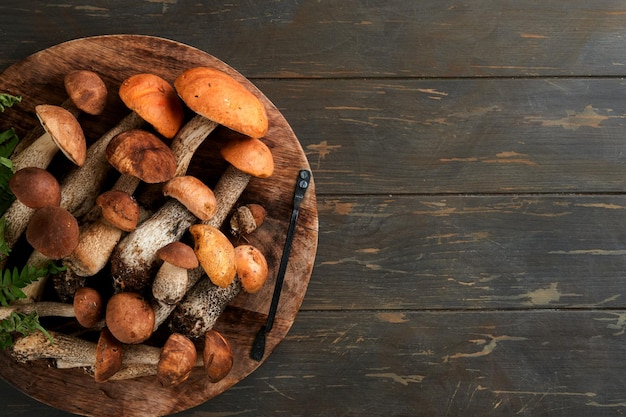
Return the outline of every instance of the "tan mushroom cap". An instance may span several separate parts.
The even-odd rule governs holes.
[[[231,346],[227,340],[218,332],[214,330],[209,330],[205,335],[203,354],[203,361],[205,369],[210,381],[214,383],[220,381],[229,373],[233,366],[233,354]]]
[[[268,272],[268,265],[265,257],[259,249],[251,245],[245,244],[235,247],[235,259],[237,274],[244,290],[249,293],[254,293],[258,291],[267,280]]]
[[[115,338],[107,328],[103,328],[100,333],[100,336],[96,348],[96,358],[94,368],[94,378],[96,382],[105,382],[115,374],[122,367],[122,359],[123,347],[121,342]]]
[[[25,167],[15,172],[11,177],[9,181],[9,187],[17,199],[19,201],[26,206],[35,209],[51,205],[56,206],[60,205],[61,199],[61,191],[60,186],[56,178],[48,171],[44,169],[36,167]]]
[[[35,211],[27,227],[26,234],[26,238],[30,245],[42,254],[51,259],[60,259],[69,255],[76,247],[79,241],[79,228],[78,223],[75,217],[65,209],[57,206],[46,206]]]
[[[190,339],[179,333],[172,333],[168,338],[162,349],[160,358],[157,367],[157,378],[162,387],[166,387],[178,385],[187,380],[196,363],[197,353],[194,343]]]
[[[65,90],[72,101],[77,108],[86,113],[93,115],[101,115],[106,106],[108,91],[104,82],[99,75],[92,71],[86,70],[76,70],[67,74],[64,79]]]
[[[212,190],[200,180],[196,177],[187,175],[173,178],[166,183],[163,188],[163,194],[176,199],[180,202],[192,213],[201,220],[205,221],[211,218],[215,213],[217,209],[217,203],[216,198]]]
[[[99,195],[96,200],[96,204],[100,207],[102,216],[112,225],[123,231],[129,232],[135,229],[139,220],[139,206],[136,200],[128,193],[120,190],[110,190]]]
[[[155,319],[154,311],[148,301],[138,293],[132,292],[122,292],[113,295],[109,300],[106,307],[105,319],[108,328],[116,339],[123,343],[130,344],[138,344],[148,339],[151,335],[154,327]]]
[[[93,288],[87,287],[80,287],[75,293],[73,301],[73,305],[75,316],[79,324],[84,327],[89,328],[93,327],[101,321],[104,315],[104,302],[99,292]]]
[[[241,171],[252,176],[260,178],[266,178],[272,175],[274,168],[274,163],[271,151],[261,140],[250,137],[237,137],[230,140],[220,150],[222,157],[232,165]]]
[[[161,134],[167,138],[173,138],[183,124],[184,118],[184,113],[182,103],[176,92],[170,83],[158,76],[153,74],[142,73],[134,75],[123,81],[119,89],[119,95],[121,99],[127,107],[135,112],[143,119],[150,124]]]
[[[42,125],[65,156],[78,166],[82,166],[86,158],[86,142],[82,128],[76,118],[68,111],[60,106],[48,105],[36,105],[35,110],[36,114]]]
[[[249,90],[245,86],[223,71],[208,67],[196,67],[183,72],[174,82],[175,89],[188,107],[198,114],[240,133],[257,138],[264,137],[268,130],[268,119],[265,107],[261,101]]]
[[[168,244],[159,249],[156,254],[158,258],[175,266],[185,269],[191,269],[196,268],[200,265],[194,251],[189,245],[179,241],[175,241]]]
[[[189,230],[194,240],[194,250],[200,264],[211,281],[216,285],[220,287],[227,287],[234,279],[236,272],[234,247],[225,235],[218,229],[212,226],[204,224],[195,224],[190,227]]]
[[[158,183],[167,181],[175,175],[177,163],[176,158],[171,149],[156,136],[148,131],[137,129],[133,129],[119,134],[112,139],[106,149],[106,156],[108,160],[120,173],[134,176],[147,183]]]

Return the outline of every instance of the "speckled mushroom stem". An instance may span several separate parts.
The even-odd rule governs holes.
[[[136,114],[132,113],[115,126],[89,147],[85,161],[82,167],[74,167],[61,184],[61,206],[69,211],[77,217],[83,215],[94,205],[95,199],[104,181],[106,174],[110,168],[104,156],[106,147],[113,137],[124,131],[140,126],[143,122]],[[28,207],[16,200],[4,214],[7,225],[5,236],[5,243],[12,248],[26,228],[35,210]],[[20,153],[13,162],[15,172],[21,167],[33,166],[34,161],[26,155],[30,148]],[[4,266],[6,259],[1,259],[0,267]]]
[[[39,302],[35,303],[13,304],[7,307],[0,307],[0,320],[3,320],[7,318],[13,313],[20,313],[29,314],[35,312],[40,316],[45,317],[49,316],[64,317],[75,317],[74,309],[72,304],[56,302]]]
[[[105,266],[123,235],[123,231],[101,220],[97,220],[85,228],[81,233],[79,245],[72,255],[64,259],[64,264],[72,271],[80,276],[91,276],[96,274]],[[195,117],[185,124],[173,140],[171,146],[172,151],[176,159],[176,175],[184,174],[187,170],[194,153],[216,126],[216,123],[208,123],[199,117]],[[127,175],[122,175],[112,189],[123,191],[132,195],[140,182],[137,178]],[[155,234],[156,239],[159,234]]]
[[[16,360],[23,363],[35,360],[46,359],[53,359],[57,368],[61,369],[85,367],[92,368],[95,363],[97,344],[77,337],[55,332],[49,332],[53,343],[40,331],[20,338],[14,343],[11,353]],[[160,348],[143,344],[136,345],[124,345],[122,352],[122,368],[109,380],[119,380],[143,376],[156,375],[157,367],[161,354]],[[197,359],[196,366],[203,366],[201,357]]]

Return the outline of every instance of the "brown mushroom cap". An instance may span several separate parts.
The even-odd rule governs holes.
[[[193,249],[189,246],[179,241],[175,241],[164,246],[158,250],[156,254],[158,258],[175,266],[185,269],[192,269],[198,267],[199,263]]]
[[[225,377],[230,371],[233,365],[233,354],[232,349],[228,341],[218,332],[214,330],[209,330],[205,335],[203,354],[203,361],[205,369],[210,381],[214,383],[219,381]]]
[[[140,129],[134,129],[119,134],[113,138],[107,147],[106,152],[107,159],[120,173],[134,176],[147,183],[158,183],[167,181],[175,175],[177,165],[176,158],[170,148],[157,137],[151,133]]]
[[[87,328],[93,327],[103,319],[104,305],[103,300],[99,292],[92,288],[88,287],[82,287],[75,291],[73,302],[74,312],[77,320],[80,325]]]
[[[263,103],[249,90],[242,84],[229,75],[217,69],[208,67],[196,67],[188,70],[181,74],[174,82],[175,89],[187,106],[197,113],[209,119],[245,135],[258,138],[265,136],[268,130],[268,117]]]
[[[129,232],[135,229],[139,220],[139,206],[136,200],[129,194],[120,190],[110,190],[99,195],[96,200],[96,203],[101,209],[102,216],[112,225],[124,231]]]
[[[42,254],[51,259],[60,259],[67,256],[75,249],[78,244],[79,238],[79,228],[78,223],[74,216],[65,209],[57,206],[46,206],[35,211],[27,227],[26,234],[26,238],[30,245]]]
[[[76,165],[81,166],[84,164],[86,157],[86,142],[82,128],[76,118],[68,111],[60,106],[48,105],[36,105],[35,110],[36,114],[41,123],[44,128],[50,135],[61,151]]]
[[[161,134],[167,138],[173,138],[183,124],[184,117],[184,113],[182,104],[174,89],[170,83],[158,76],[144,73],[134,75],[123,81],[119,90],[119,95],[121,99],[127,107],[135,112],[143,119],[150,124]]]
[[[210,219],[215,213],[217,209],[217,202],[213,191],[200,180],[194,176],[183,176],[175,177],[168,181],[163,187],[163,195],[175,198],[179,201],[192,213],[202,221]]]
[[[93,115],[99,115],[103,112],[106,105],[108,93],[107,87],[99,75],[92,71],[84,70],[76,70],[67,74],[64,79],[64,86],[69,97],[77,108],[86,113]]]
[[[135,344],[143,342],[151,336],[154,327],[155,319],[154,311],[148,301],[138,293],[132,292],[122,292],[113,295],[108,301],[106,309],[106,323],[108,328],[116,339],[123,343],[130,344]]]
[[[9,187],[17,199],[26,206],[35,209],[51,205],[56,206],[60,205],[61,199],[61,191],[60,186],[57,180],[51,173],[44,169],[36,167],[26,167],[15,172],[9,181]]]
[[[107,328],[103,328],[100,333],[100,336],[96,348],[96,358],[94,368],[94,378],[96,382],[105,382],[117,372],[122,367],[122,359],[123,347],[121,342],[115,338]]]
[[[245,291],[249,293],[254,293],[258,291],[267,280],[268,272],[268,266],[265,256],[256,247],[246,244],[235,247],[235,259],[237,274]]]
[[[172,333],[168,338],[162,349],[160,359],[157,365],[157,379],[163,387],[167,387],[177,385],[187,380],[196,363],[197,353],[195,346],[191,340],[179,333]]]
[[[237,137],[232,139],[222,147],[220,151],[223,158],[235,167],[244,172],[255,177],[262,178],[266,178],[272,175],[274,168],[274,163],[272,154],[270,150],[261,140],[250,137]]]
[[[234,247],[225,235],[218,229],[212,226],[204,224],[195,224],[188,228],[194,240],[194,251],[200,264],[212,282],[219,287],[228,287],[235,277],[236,272]]]

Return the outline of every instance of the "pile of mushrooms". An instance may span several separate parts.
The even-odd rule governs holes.
[[[0,320],[13,312],[36,312],[41,316],[57,316],[75,320],[82,330],[73,336],[51,331],[52,343],[41,333],[19,337],[11,350],[17,361],[50,360],[59,368],[84,368],[99,382],[152,375],[164,386],[183,384],[195,367],[204,367],[208,382],[216,382],[229,375],[234,359],[230,343],[212,327],[239,291],[258,292],[267,279],[268,265],[263,253],[250,244],[234,245],[230,239],[250,234],[264,222],[265,209],[258,204],[243,205],[234,211],[229,224],[232,233],[225,234],[221,229],[252,177],[268,178],[275,167],[270,149],[261,141],[268,131],[268,118],[262,102],[242,84],[224,72],[207,66],[185,70],[172,85],[154,74],[137,74],[122,82],[118,94],[131,113],[88,148],[78,119],[80,110],[97,116],[105,109],[107,92],[101,79],[92,71],[77,71],[67,75],[65,85],[72,104],[36,106],[36,113],[47,133],[21,147],[13,162],[17,168],[10,185],[17,199],[6,215],[8,224],[15,222],[6,239],[12,247],[22,233],[34,250],[28,262],[32,267],[53,260],[61,263],[67,269],[52,279],[65,289],[57,295],[63,302],[41,300],[46,279],[26,287],[27,300],[0,310]],[[186,173],[195,151],[219,124],[239,134],[219,149],[228,166],[212,191],[202,180]],[[141,207],[135,194],[142,182],[160,188],[164,204],[153,213]],[[46,169],[56,151],[56,144],[77,166],[59,181]],[[111,272],[110,294],[104,295],[89,287],[87,278],[106,270]],[[103,190],[105,178],[113,172],[119,177],[111,189]],[[163,330],[168,336],[159,348],[152,338],[160,328],[159,340],[163,340]],[[185,123],[185,107],[196,114]],[[98,332],[98,342],[81,335]],[[62,141],[68,136],[78,142],[67,145]],[[86,97],[98,97],[98,103],[87,102]],[[192,245],[182,242],[189,235]]]

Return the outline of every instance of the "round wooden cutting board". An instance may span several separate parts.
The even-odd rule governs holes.
[[[254,371],[285,336],[292,324],[303,300],[311,274],[317,247],[318,223],[314,183],[308,190],[303,202],[274,327],[267,337],[265,356],[260,363],[249,357],[253,337],[266,320],[290,216],[297,173],[301,169],[310,169],[301,145],[286,120],[273,104],[248,80],[224,63],[207,53],[174,41],[153,37],[129,35],[109,35],[75,40],[60,44],[39,52],[12,66],[0,75],[0,91],[23,97],[22,103],[0,114],[0,131],[13,126],[21,138],[38,125],[33,108],[39,104],[61,104],[67,99],[62,78],[73,69],[89,69],[101,75],[110,90],[106,112],[100,116],[79,115],[79,119],[89,142],[94,141],[129,113],[116,93],[122,81],[133,74],[147,72],[158,75],[171,82],[184,70],[197,66],[212,66],[225,71],[241,81],[266,104],[270,121],[270,130],[263,140],[271,148],[275,162],[275,173],[268,179],[253,179],[240,199],[239,204],[251,202],[263,204],[267,211],[267,218],[261,227],[246,239],[265,253],[270,269],[268,281],[262,290],[255,294],[240,293],[224,312],[215,327],[233,344],[234,366],[228,377],[217,383],[210,383],[199,366],[185,383],[173,388],[162,388],[154,377],[143,377],[130,380],[97,383],[81,369],[57,370],[44,360],[25,364],[17,363],[8,352],[0,352],[0,376],[23,392],[48,405],[76,414],[90,416],[152,416],[173,414],[200,404],[223,392]],[[220,144],[233,135],[228,129],[220,128],[207,138],[192,160],[189,172],[213,187],[226,166],[218,152]],[[68,168],[63,158],[55,158],[50,170],[60,177]],[[234,244],[244,243],[243,237],[230,234]]]

